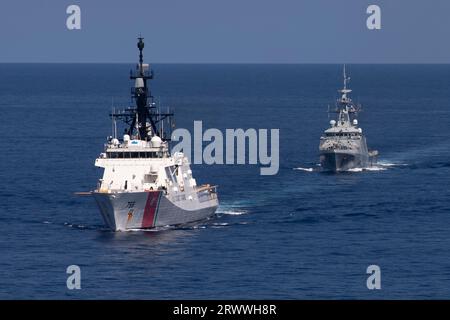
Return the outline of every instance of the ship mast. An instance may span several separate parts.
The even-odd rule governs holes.
[[[338,90],[339,93],[341,93],[341,97],[337,100],[337,104],[335,112],[341,114],[342,110],[346,110],[349,114],[353,114],[355,117],[360,110],[361,112],[361,107],[359,104],[355,104],[352,100],[348,95],[353,91],[347,87],[351,77],[347,77],[346,70],[346,66],[344,63],[343,70],[343,80],[344,84],[343,89]]]
[[[160,128],[164,120],[173,116],[173,113],[160,113],[155,106],[154,98],[151,93],[149,86],[149,80],[153,80],[153,73],[148,64],[144,64],[143,60],[144,38],[138,37],[137,47],[139,51],[139,62],[134,72],[130,70],[130,79],[135,82],[131,90],[131,95],[132,99],[135,103],[135,107],[131,107],[127,108],[123,111],[117,113],[115,112],[111,114],[112,117],[117,118],[123,121],[128,125],[127,134],[135,138],[142,140],[149,140],[154,136],[162,135],[159,137],[164,141],[170,141],[170,135],[166,136],[165,132]]]
[[[143,64],[143,53],[144,45],[143,38],[139,36],[137,46],[139,50],[139,63],[136,72],[130,74],[130,79],[135,81],[135,85],[132,91],[132,97],[134,98],[136,105],[136,113],[133,122],[133,127],[136,127],[138,135],[141,140],[146,140],[149,133],[147,129],[151,129],[152,134],[157,134],[156,124],[150,114],[149,110],[149,106],[152,106],[153,98],[149,89],[147,81],[153,79],[153,73],[148,66]],[[147,121],[150,125],[150,128],[147,128]],[[132,127],[129,131],[133,131]]]
[[[352,90],[347,88],[347,84],[350,80],[350,77],[347,77],[346,72],[346,66],[344,63],[343,72],[344,85],[343,89],[339,90],[338,93],[339,91],[342,95],[340,101],[342,104],[351,103],[351,99],[347,97],[347,93],[348,94],[352,92]]]

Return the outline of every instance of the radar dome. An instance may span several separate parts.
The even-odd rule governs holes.
[[[156,148],[160,148],[162,141],[162,140],[159,136],[155,136],[151,138],[151,141],[152,147]]]
[[[336,121],[335,120],[331,120],[330,123],[330,124],[333,128],[336,124]]]
[[[356,125],[354,126],[358,125],[358,120],[356,119],[353,120],[353,125]]]

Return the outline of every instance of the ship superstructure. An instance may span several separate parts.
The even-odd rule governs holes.
[[[330,121],[330,128],[326,129],[320,140],[319,151],[320,149],[320,162],[322,170],[336,172],[359,168],[363,169],[371,166],[376,159],[377,151],[369,151],[367,147],[366,139],[361,128],[358,123],[357,116],[359,111],[361,111],[361,106],[353,102],[349,95],[353,91],[347,87],[349,79],[346,74],[346,69],[344,65],[343,77],[344,75],[344,88],[338,91],[342,95],[337,101],[333,113],[337,114],[337,118]]]
[[[218,204],[218,199],[215,186],[206,185],[198,186],[190,168],[188,158],[181,152],[170,155],[170,134],[172,126],[172,112],[160,112],[149,89],[149,81],[154,77],[149,65],[143,63],[143,53],[144,45],[143,38],[139,38],[138,44],[139,54],[139,62],[134,72],[130,72],[130,78],[134,83],[131,93],[135,106],[129,107],[122,111],[110,113],[113,120],[113,134],[109,137],[104,150],[95,161],[95,165],[104,169],[103,177],[99,179],[97,189],[92,192],[106,224],[113,230],[141,229],[184,224],[202,220],[214,215]],[[117,120],[124,122],[127,127],[121,139],[117,135]]]

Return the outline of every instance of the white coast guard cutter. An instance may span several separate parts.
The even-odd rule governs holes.
[[[170,137],[163,129],[171,130],[170,120],[173,113],[161,113],[155,105],[147,83],[154,76],[148,64],[144,64],[142,51],[144,47],[143,38],[139,38],[138,47],[141,56],[135,72],[131,72],[130,79],[135,80],[135,85],[132,89],[132,97],[137,106],[127,108],[123,111],[111,113],[114,123],[113,136],[109,137],[104,150],[96,160],[95,165],[104,169],[103,177],[99,180],[97,189],[91,193],[96,201],[107,226],[113,230],[145,229],[173,225],[180,225],[202,220],[214,215],[218,205],[218,199],[215,186],[206,185],[198,186],[192,174],[188,160],[183,153],[170,154],[169,145]],[[117,138],[116,119],[124,121],[128,126],[121,140]],[[169,123],[164,128],[164,121]]]

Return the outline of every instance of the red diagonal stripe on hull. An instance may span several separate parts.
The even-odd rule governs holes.
[[[144,228],[149,228],[153,227],[154,219],[156,212],[158,203],[159,193],[160,192],[148,192],[148,194],[143,217],[141,227]]]

